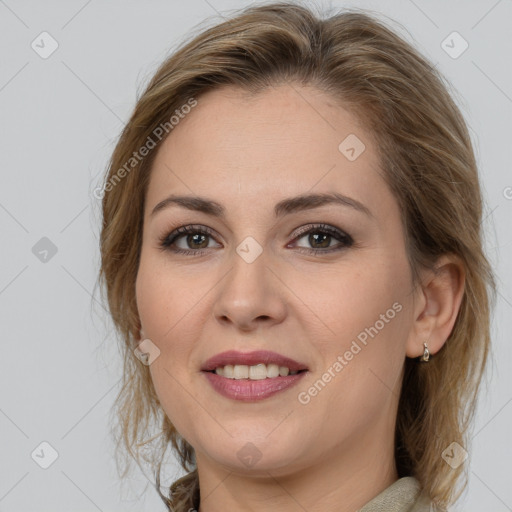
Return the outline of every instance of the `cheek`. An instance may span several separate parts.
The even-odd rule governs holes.
[[[166,345],[175,337],[174,333],[183,328],[183,325],[191,326],[190,314],[201,296],[196,286],[181,272],[175,268],[171,268],[166,264],[165,259],[160,256],[145,255],[143,251],[136,281],[136,298],[138,311],[146,336]]]
[[[174,271],[165,270],[161,262],[142,257],[136,283],[136,294],[137,306],[144,333],[160,350],[159,357],[148,367],[158,397],[165,413],[179,432],[188,432],[192,426],[187,422],[194,404],[193,400],[183,400],[186,390],[193,390],[191,383],[191,376],[188,366],[190,362],[190,353],[193,348],[194,326],[198,324],[192,319],[193,307],[198,299],[193,287],[186,285],[186,280]]]
[[[161,352],[159,360],[176,375],[196,370],[192,365],[191,355],[196,347],[197,341],[202,338],[201,331],[211,312],[211,304],[208,309],[209,292],[215,283],[209,273],[201,273],[201,277],[191,273],[187,274],[186,269],[170,263],[161,255],[144,254],[143,252],[136,281],[136,294],[137,308],[145,335],[157,345]]]
[[[306,307],[304,311],[311,320],[325,334],[317,338],[322,345],[326,344],[322,351],[340,350],[359,336],[364,342],[365,334],[369,338],[368,329],[375,335],[375,330],[370,328],[375,325],[378,332],[376,338],[383,339],[394,338],[396,334],[403,327],[402,314],[396,310],[405,308],[404,299],[407,288],[407,272],[398,270],[401,266],[397,259],[388,262],[381,253],[347,260],[346,264],[314,275],[298,270],[294,276],[289,276],[287,280],[294,283],[294,291]]]
[[[344,411],[355,411],[354,422],[364,421],[381,410],[399,391],[401,369],[405,358],[405,345],[410,324],[409,304],[406,300],[408,289],[408,273],[398,258],[391,260],[381,256],[351,264],[343,275],[338,272],[329,279],[314,280],[318,284],[323,283],[321,294],[320,287],[304,286],[304,292],[309,289],[305,302],[309,303],[321,321],[325,335],[318,338],[316,345],[322,356],[322,366],[317,373],[330,372],[336,377],[324,376],[330,382],[323,388],[321,383],[317,386],[321,390],[323,405],[330,415],[337,415]]]

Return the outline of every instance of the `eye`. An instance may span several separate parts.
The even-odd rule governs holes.
[[[298,236],[295,237],[294,242],[295,242],[304,238],[309,245],[314,248],[311,249],[300,246],[301,252],[312,253],[312,254],[329,253],[341,250],[348,247],[352,246],[354,242],[351,236],[345,233],[336,227],[324,224],[319,224],[302,227],[299,231]],[[333,247],[330,245],[333,239],[340,241],[339,243]]]
[[[214,235],[213,231],[205,226],[195,225],[187,225],[176,229],[160,238],[159,245],[162,251],[172,251],[172,253],[195,256],[200,256],[208,252],[211,247],[210,242]],[[353,241],[352,237],[334,226],[323,224],[318,224],[301,227],[292,242],[296,242],[304,238],[313,248],[298,246],[299,252],[304,252],[308,254],[324,254],[338,251],[353,245]],[[339,243],[333,247],[330,245],[333,239],[338,240]],[[185,247],[179,247],[178,242],[184,240]]]
[[[176,229],[160,239],[160,248],[163,250],[169,250],[175,253],[181,254],[198,256],[204,254],[209,245],[208,238],[213,236],[213,231],[205,226],[200,226],[188,225]],[[193,249],[190,250],[176,246],[176,242],[182,238],[184,238],[185,244]]]

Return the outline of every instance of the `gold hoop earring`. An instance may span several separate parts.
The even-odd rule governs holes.
[[[424,347],[424,352],[422,356],[420,357],[420,361],[424,362],[428,362],[429,361],[430,353],[426,342],[423,343]]]

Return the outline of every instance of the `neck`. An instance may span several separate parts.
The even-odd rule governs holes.
[[[316,461],[316,463],[289,473],[281,474],[274,470],[262,471],[250,475],[221,468],[207,457],[197,453],[197,463],[201,494],[200,512],[218,512],[228,510],[236,510],[240,512],[279,510],[283,512],[295,512],[299,510],[330,512],[355,512],[398,479],[395,463],[393,442],[389,442],[389,435],[385,440],[372,429],[363,439],[349,439],[342,445],[328,450],[326,455]]]

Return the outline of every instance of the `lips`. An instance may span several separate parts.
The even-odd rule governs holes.
[[[277,364],[278,366],[287,367],[291,371],[295,371],[308,370],[308,367],[304,364],[290,358],[274,352],[261,350],[244,353],[234,350],[230,350],[218,354],[207,360],[200,369],[207,372],[213,371],[218,367],[222,367],[228,365],[245,365],[249,366],[256,365],[260,363],[267,364]]]

